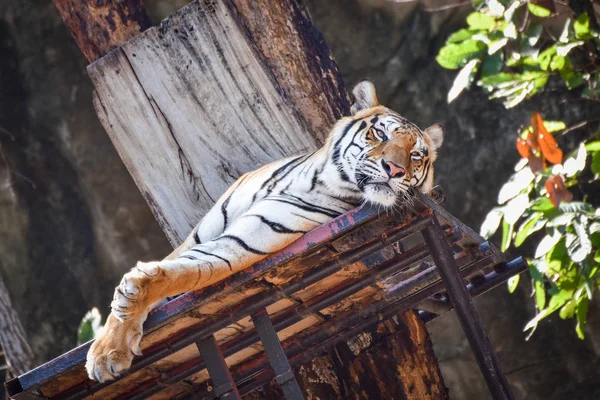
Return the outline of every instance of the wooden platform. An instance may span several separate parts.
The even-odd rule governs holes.
[[[393,214],[366,207],[355,209],[313,230],[288,247],[221,283],[196,292],[187,293],[152,311],[145,325],[145,334],[142,345],[144,355],[135,359],[132,369],[116,381],[101,384],[88,380],[83,366],[89,342],[5,384],[13,399],[135,399],[214,398],[212,383],[196,343],[214,334],[241,394],[248,393],[271,380],[273,375],[251,318],[266,308],[292,367],[320,354],[341,340],[348,340],[378,321],[410,308],[430,309],[433,303],[435,313],[421,312],[428,321],[450,307],[440,278],[420,231],[432,223],[432,215],[436,215],[454,252],[454,258],[473,295],[479,294],[525,269],[525,264],[519,259],[509,264],[497,249],[428,198],[416,197],[413,205]],[[443,200],[442,191],[437,187],[431,195],[438,203]]]

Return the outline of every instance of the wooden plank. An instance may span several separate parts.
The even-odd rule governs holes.
[[[122,43],[147,29],[151,26],[150,18],[144,7],[143,0],[97,0],[93,1],[71,0],[52,0],[79,47],[88,61],[92,62],[103,56]]]
[[[242,174],[274,160],[300,152],[316,149],[319,142],[311,135],[306,133],[303,122],[282,94],[273,78],[263,68],[260,60],[224,2],[212,5],[212,12],[200,3],[193,3],[181,10],[158,28],[152,28],[128,42],[119,49],[89,66],[88,71],[96,87],[95,106],[102,123],[162,227],[173,244],[179,244],[219,196]]]

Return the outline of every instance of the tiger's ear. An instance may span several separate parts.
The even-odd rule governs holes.
[[[434,149],[439,149],[443,143],[444,133],[444,128],[442,124],[437,123],[425,129],[425,133],[428,135],[431,140],[431,144]]]
[[[379,105],[377,97],[375,88],[372,82],[365,80],[360,82],[353,88],[352,93],[355,99],[355,103],[351,106],[351,115],[354,115],[360,111],[364,109],[375,107]]]

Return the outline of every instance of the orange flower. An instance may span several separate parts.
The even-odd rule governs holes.
[[[517,140],[516,146],[519,153],[523,158],[527,158],[531,169],[534,173],[546,167],[546,160],[555,164],[559,164],[562,162],[563,152],[558,146],[552,134],[548,132],[543,123],[543,119],[539,113],[535,112],[531,118],[531,123],[533,131],[529,130],[527,134],[526,138],[520,137]]]
[[[546,180],[545,186],[546,190],[551,201],[555,207],[558,207],[561,201],[566,202],[570,202],[573,198],[573,194],[565,187],[563,178],[559,175],[553,175]]]

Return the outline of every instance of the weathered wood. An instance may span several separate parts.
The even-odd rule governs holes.
[[[5,358],[9,369],[9,374],[13,376],[17,376],[26,372],[32,368],[35,364],[34,356],[27,340],[25,332],[22,326],[18,315],[14,309],[11,302],[8,291],[1,277],[0,279],[0,345],[5,354]]]
[[[240,175],[276,159],[317,148],[319,144],[316,138],[307,132],[304,124],[250,45],[243,29],[238,26],[226,2],[211,5],[195,2],[184,8],[157,28],[151,28],[93,64],[88,69],[96,88],[95,105],[100,119],[141,191],[172,243],[179,243],[215,201]]]
[[[53,0],[63,20],[71,32],[77,44],[89,62],[93,62],[118,46],[151,26],[150,18],[144,7],[143,0]]]
[[[320,31],[313,24],[304,5],[295,0],[231,0],[235,11],[235,16],[246,29],[249,39],[285,94],[309,128],[309,132],[323,144],[329,131],[336,120],[349,113],[350,102],[340,73]]]
[[[335,350],[324,356],[318,357],[310,363],[298,367],[295,371],[307,399],[385,399],[408,400],[449,399],[448,390],[444,386],[427,331],[413,311],[406,311],[402,315],[391,320],[382,321],[375,328],[356,337],[346,343],[336,346]],[[244,397],[248,400],[269,399],[281,399],[281,393],[274,383],[260,391],[254,392]]]

